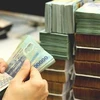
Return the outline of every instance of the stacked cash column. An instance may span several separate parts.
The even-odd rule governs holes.
[[[76,29],[75,40],[76,46],[75,63],[75,81],[73,87],[74,94],[74,98],[84,100],[100,100],[100,66],[100,3],[97,3],[93,2],[91,3],[87,3],[85,4],[77,10],[76,11]]]
[[[82,3],[81,0],[77,0],[72,2],[72,0],[71,1],[61,2],[54,2],[56,1],[47,2],[45,5],[45,29],[41,31],[40,32],[40,45],[55,58],[56,61],[55,64],[54,64],[47,69],[41,73],[42,77],[48,81],[49,89],[49,93],[48,100],[72,100],[70,99],[71,97],[70,92],[72,88],[73,80],[74,78],[72,77],[73,69],[73,53],[74,35],[74,12],[81,4]]]

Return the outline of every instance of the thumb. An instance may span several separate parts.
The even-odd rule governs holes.
[[[21,68],[17,74],[16,75],[14,79],[15,79],[21,82],[25,80],[28,76],[29,75],[31,66],[30,65],[30,61],[29,60],[25,60]]]

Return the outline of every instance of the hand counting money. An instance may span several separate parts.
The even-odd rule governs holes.
[[[40,72],[42,71],[54,63],[55,61],[52,55],[51,55],[42,48],[30,35],[27,35],[18,46],[15,51],[14,51],[12,55],[8,60],[8,68],[6,72],[11,76],[14,77],[21,67],[23,63],[26,59],[29,59],[31,63],[31,65],[38,69]]]
[[[25,36],[21,42],[17,47],[16,49],[8,60],[7,63],[8,63],[8,67],[6,71],[6,73],[12,77],[13,78],[20,69],[23,63],[26,59],[29,59],[31,63],[31,65],[39,70],[40,72],[44,70],[55,62],[55,60],[52,55],[51,55],[40,46],[38,42],[35,41],[32,37],[33,36],[28,35],[26,36]],[[1,92],[1,88],[0,90]],[[9,85],[9,82],[8,83]]]

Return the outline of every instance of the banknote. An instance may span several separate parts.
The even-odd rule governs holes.
[[[9,83],[12,78],[11,76],[6,73],[2,73],[4,74],[0,74],[0,91],[1,91],[7,87]]]
[[[10,79],[14,77],[20,69],[23,63],[26,59],[29,59],[31,63],[31,67],[32,66],[36,68],[41,72],[54,63],[55,63],[55,61],[54,57],[42,48],[37,41],[34,40],[32,36],[28,35],[27,35],[22,39],[21,43],[20,43],[12,54],[10,58],[8,59],[7,64],[8,62],[8,67],[6,71],[6,73],[10,76],[12,77],[6,82],[9,84]],[[2,79],[0,76],[0,82],[1,84],[1,79]],[[0,88],[2,87],[0,83]]]
[[[35,41],[32,37],[33,36],[27,35],[18,46],[15,51],[14,51],[12,55],[8,60],[8,68],[6,72],[11,76],[14,77],[21,67],[23,63],[25,60],[25,59],[29,59],[31,63],[31,65],[38,69],[40,72],[42,71],[51,65],[55,62],[55,60],[51,54],[50,54],[41,47],[38,42]]]

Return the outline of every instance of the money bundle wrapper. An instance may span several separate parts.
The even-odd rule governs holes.
[[[100,36],[99,35],[95,35],[83,34],[75,34],[75,42],[77,45],[78,46],[89,47],[100,48]]]
[[[47,69],[42,72],[44,73],[41,73],[43,78],[44,78],[49,81],[58,82],[63,82],[63,83],[69,80],[70,76],[69,77],[69,72],[66,70],[59,70],[51,69]]]
[[[65,99],[70,97],[70,94],[69,94],[72,87],[73,82],[73,78],[75,77],[72,76],[73,70],[73,62],[70,61],[72,60],[62,60],[54,59],[57,61],[48,68],[41,73],[42,77],[48,81],[49,93],[48,100],[53,100],[51,99],[58,100],[56,99],[61,100],[67,100]]]
[[[57,2],[53,1],[47,2],[45,5],[45,29],[41,31],[40,32],[40,45],[55,58],[56,62],[53,64],[48,68],[41,73],[42,77],[46,79],[47,80],[49,84],[48,83],[49,91],[49,95],[47,99],[48,100],[68,100],[73,95],[70,95],[70,90],[72,89],[73,79],[74,81],[73,70],[73,50],[74,38],[74,34],[73,34],[75,30],[74,29],[74,12],[77,8],[81,6],[82,4],[81,0],[58,0]]]
[[[81,74],[87,75],[100,76],[100,62],[84,61],[82,61],[74,60],[74,66],[76,73]]]
[[[76,48],[74,64],[75,72],[76,72],[75,75],[75,80],[73,84],[74,84],[73,86],[73,90],[74,100],[98,100],[100,99],[99,92],[100,94],[100,89],[98,85],[99,85],[100,79],[100,73],[99,75],[100,71],[99,69],[100,67],[100,58],[99,60],[100,56],[100,50],[99,45],[97,41],[99,41],[98,37],[99,38],[100,38],[99,35],[91,35],[87,33],[85,34],[80,34],[76,33],[75,42],[76,40]]]
[[[4,86],[2,85],[4,87],[0,87],[0,91],[1,91],[9,85],[9,81],[15,76],[20,69],[23,63],[26,59],[29,59],[31,63],[31,66],[33,66],[39,70],[41,72],[48,67],[54,63],[55,63],[55,60],[52,55],[51,55],[40,46],[38,42],[34,40],[32,36],[28,35],[27,35],[24,37],[23,38],[21,42],[17,47],[16,49],[8,60],[7,63],[8,63],[8,67],[6,71],[6,75],[9,77],[5,80],[3,81],[3,79],[1,78],[4,78],[5,79],[4,74],[2,75],[3,77],[1,77],[0,76],[1,81],[0,79],[0,84],[4,83],[5,84]],[[7,83],[5,83],[6,80]]]
[[[55,93],[59,95],[60,94],[64,94],[64,93],[69,91],[70,87],[70,85],[71,85],[69,81],[64,83],[56,82],[49,81],[48,84],[49,88],[49,92],[52,93],[54,93],[55,95]]]
[[[75,77],[74,86],[83,87],[89,88],[100,89],[100,84],[99,86],[100,82],[100,76],[96,76],[83,74],[79,74],[75,73]],[[85,83],[85,84],[84,85],[84,83]]]
[[[70,92],[72,88],[72,79],[70,78],[65,82],[53,82],[55,81],[51,82],[53,81],[48,81],[48,88],[49,86],[48,90],[49,88],[49,93],[48,100],[52,98],[52,99],[57,100],[58,97],[58,100],[67,100],[65,99],[69,100],[67,99],[71,100],[68,98],[71,98],[72,95],[70,95]]]
[[[100,3],[93,2],[89,2],[87,3],[86,3],[78,9],[75,11],[75,16],[76,28],[76,32],[77,34],[81,34],[82,33],[83,34],[87,34],[92,35],[90,34],[96,35],[100,35],[100,10],[99,12],[100,7]]]
[[[75,98],[85,100],[97,100],[98,97],[100,100],[100,96],[99,98],[98,93],[100,93],[100,89],[98,85],[99,85],[100,79],[100,74],[99,76],[100,71],[99,70],[100,66],[99,62],[100,64],[100,58],[99,60],[100,54],[100,48],[88,47],[80,46],[76,46],[76,51],[74,64],[75,72],[76,72],[75,75],[75,81],[73,87],[74,94]],[[92,93],[94,95],[89,94]],[[89,91],[90,93],[88,93]]]
[[[100,96],[99,93],[100,95],[100,89],[98,89],[90,88],[92,89],[84,87],[79,87],[75,86],[73,87],[74,93],[74,99],[72,100],[99,100]]]
[[[66,98],[70,98],[70,92],[73,81],[73,78],[71,78],[73,72],[72,70],[73,66],[72,68],[73,62],[73,51],[74,35],[72,34],[67,35],[69,34],[52,33],[49,33],[44,30],[43,30],[41,31],[40,32],[40,45],[55,58],[56,62],[53,64],[48,68],[41,73],[42,77],[48,81],[49,85],[49,90],[50,94],[49,92],[48,100],[54,99],[55,100],[66,100]],[[60,88],[58,88],[57,84],[58,85],[59,85]],[[57,87],[53,87],[56,85]],[[64,88],[68,87],[67,88],[67,89]],[[59,94],[58,92],[59,90]]]
[[[75,36],[75,44],[76,42],[75,51],[75,59],[74,63],[75,73],[75,81],[73,86],[73,90],[74,96],[76,99],[83,100],[98,100],[100,99],[99,92],[100,94],[100,89],[98,85],[100,80],[100,70],[99,72],[100,64],[100,48],[99,44],[100,32],[99,26],[100,28],[100,10],[99,12],[100,7],[100,3],[98,2],[90,2],[86,3],[78,9],[75,12],[76,31]]]
[[[63,83],[53,82],[48,82],[49,89],[49,93],[48,100],[66,100],[67,99],[68,100],[70,96],[70,89],[71,85],[69,80],[68,82]]]
[[[76,49],[75,60],[88,61],[94,61],[92,62],[96,61],[94,62],[100,62],[100,48],[84,47],[80,46],[76,46]]]
[[[59,35],[59,33],[66,34],[73,34],[75,31],[74,13],[76,10],[77,9],[81,6],[82,6],[82,2],[83,4],[82,0],[65,0],[63,1],[59,0],[57,1],[51,1],[46,3],[45,6],[45,28],[46,32],[50,33],[57,32]]]
[[[99,84],[100,80],[100,76],[95,76],[97,75],[93,76],[95,75],[91,75],[80,73],[81,74],[77,73],[76,72],[75,68],[74,71],[75,76],[72,88],[73,90],[73,99],[71,100],[99,100],[100,96],[99,97],[100,89]]]
[[[48,98],[46,99],[49,100],[68,100],[67,96],[70,95],[68,93],[66,94],[67,93],[59,95],[53,94],[49,94]]]
[[[42,77],[48,80],[48,81],[55,82],[60,82],[64,83],[68,81],[70,77],[69,73],[70,75],[73,68],[73,62],[70,60],[61,60],[55,59],[56,62],[50,66],[50,67],[46,69],[41,73]]]
[[[99,96],[100,90],[100,85],[99,87],[100,81],[100,76],[87,75],[83,74],[85,75],[81,74],[77,74],[77,72],[75,76],[75,81],[73,87],[74,98],[76,98],[80,100],[99,100],[100,98],[100,94]]]

